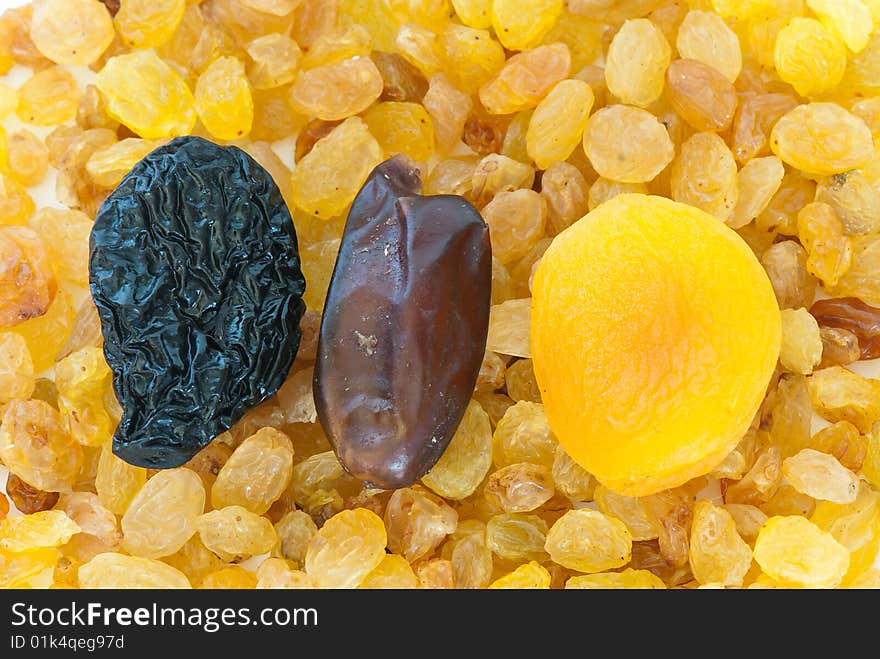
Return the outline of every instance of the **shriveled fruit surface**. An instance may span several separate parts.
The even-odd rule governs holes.
[[[558,236],[545,253],[534,277],[531,336],[533,364],[550,425],[569,454],[608,487],[626,495],[644,495],[681,484],[714,468],[743,436],[759,406],[779,355],[780,316],[768,277],[743,240],[721,222],[696,208],[657,197],[626,193],[606,202]]]
[[[0,587],[351,588],[728,588],[877,587],[880,536],[880,2],[872,0],[33,0],[0,13],[0,430]],[[275,394],[251,408],[179,468],[161,471],[132,465],[113,453],[111,440],[123,415],[105,356],[99,313],[88,292],[89,233],[104,200],[146,155],[183,135],[238,147],[270,174],[294,221],[306,284],[299,350]],[[320,422],[312,381],[340,374],[318,365],[322,315],[344,307],[327,294],[339,253],[360,264],[342,240],[350,208],[377,165],[399,154],[415,164],[424,195],[459,195],[487,224],[492,257],[475,279],[463,253],[393,271],[425,276],[418,294],[387,268],[386,256],[429,252],[397,249],[398,228],[371,220],[374,262],[351,289],[401,290],[400,300],[445,300],[444,315],[405,305],[383,320],[387,305],[344,306],[355,359],[342,376],[366,378],[372,390],[338,381],[336,412],[351,404],[351,447],[408,400],[404,426],[384,425],[400,447],[428,447],[418,455],[375,450],[370,472],[408,471],[405,488],[377,490],[345,470]],[[187,277],[192,296],[173,302],[185,311],[213,294],[182,265],[195,254],[218,254],[219,245],[169,232],[167,264],[144,271],[144,284]],[[490,298],[485,351],[463,311],[485,301]],[[198,362],[207,344],[170,339],[182,366]],[[566,257],[579,235],[601,230],[604,245]],[[438,391],[464,361],[476,386]],[[279,355],[259,349],[240,356],[261,366],[279,362]],[[455,409],[459,422],[446,425],[419,410]],[[164,359],[140,344],[125,347],[151,364]],[[380,355],[395,380],[384,387],[382,364],[363,375]],[[394,320],[399,332],[363,331]],[[230,388],[254,384],[246,377],[225,379]],[[251,262],[219,259],[217,271]],[[195,184],[179,196],[205,197]],[[182,408],[180,395],[160,412]]]

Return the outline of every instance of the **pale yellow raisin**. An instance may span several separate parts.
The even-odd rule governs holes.
[[[599,572],[625,565],[631,559],[632,536],[623,522],[594,510],[579,509],[567,512],[553,524],[546,537],[545,548],[553,561],[565,567],[586,573]]]
[[[828,533],[821,530],[807,519],[796,516],[778,516],[769,518],[762,528],[755,542],[754,557],[764,572],[775,581],[784,586],[815,588],[833,588],[840,584],[849,567],[849,552]]]

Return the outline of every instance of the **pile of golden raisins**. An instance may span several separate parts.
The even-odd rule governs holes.
[[[523,588],[880,587],[880,425],[880,382],[862,362],[880,356],[880,204],[880,1],[866,0],[120,0],[37,0],[0,16],[0,271],[0,460],[9,474],[0,504],[0,587],[345,588]],[[531,361],[530,323],[533,274],[553,239],[585,214],[622,193],[658,195],[699,208],[737,232],[764,267],[781,311],[781,351],[766,396],[735,448],[683,482],[670,489],[630,496],[601,483],[561,448],[548,422]],[[101,347],[99,320],[88,293],[88,236],[96,210],[129,169],[156,146],[184,133],[241,146],[272,174],[294,215],[307,285],[302,347],[283,388],[181,468],[157,471],[131,466],[113,455],[109,443],[120,414]],[[448,450],[418,485],[393,491],[372,490],[343,471],[317,422],[311,387],[318,325],[348,206],[373,167],[398,152],[417,160],[429,194],[461,194],[478,207],[489,227],[494,258],[489,342],[473,399]],[[657,286],[634,271],[616,292],[658,313]],[[632,419],[656,417],[655,403],[674,399],[681,382],[629,406]],[[751,319],[742,316],[730,330],[749,332]]]

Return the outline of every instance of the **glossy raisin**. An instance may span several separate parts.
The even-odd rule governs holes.
[[[384,101],[409,102],[421,102],[428,89],[428,83],[417,68],[411,64],[399,54],[377,51],[372,53],[371,57],[383,79],[383,90],[379,100]]]
[[[880,308],[873,307],[854,297],[844,297],[820,300],[811,305],[810,312],[821,326],[848,330],[857,336],[861,353],[861,359],[874,359],[880,356]]]
[[[463,198],[451,195],[420,196],[421,180],[403,157],[395,157],[375,168],[352,204],[326,301],[314,375],[314,392],[318,417],[342,464],[355,476],[384,489],[405,487],[421,477],[435,464],[451,440],[470,400],[485,351],[491,283],[491,259],[488,228],[476,210]],[[436,348],[440,346],[457,346],[454,354]]]
[[[114,453],[133,464],[158,468],[179,466],[236,422],[247,410],[273,395],[283,383],[298,348],[304,282],[300,269],[295,231],[286,206],[269,173],[237,147],[221,147],[197,137],[178,138],[152,152],[132,169],[100,209],[90,239],[90,286],[101,319],[105,353],[123,415],[114,437]]]
[[[50,509],[56,504],[59,498],[59,492],[47,492],[33,487],[9,471],[6,484],[6,493],[19,511],[27,515]]]

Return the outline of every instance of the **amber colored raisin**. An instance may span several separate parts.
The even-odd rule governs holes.
[[[738,101],[736,91],[732,83],[715,69],[699,61],[690,59],[679,59],[672,62],[666,72],[667,92],[672,105],[685,121],[698,131],[722,131],[729,127],[734,117]]]
[[[810,312],[816,319],[821,326],[848,330],[858,337],[861,354],[861,359],[874,359],[880,356],[880,308],[873,307],[854,297],[837,298],[818,300],[810,308]]]
[[[476,112],[465,120],[462,139],[472,150],[481,155],[500,152],[505,136],[509,118],[502,116],[496,116],[488,115],[483,112]]]
[[[760,94],[753,92],[748,92],[741,95],[738,108],[733,122],[732,143],[733,152],[739,162],[745,163],[751,158],[770,154],[769,135],[773,126],[778,119],[797,105],[797,100],[793,95],[776,93]]]
[[[10,471],[7,478],[5,491],[19,511],[27,515],[50,509],[56,504],[59,498],[59,492],[46,492],[33,487]]]
[[[48,251],[39,235],[29,228],[6,226],[0,228],[0,326],[8,327],[45,314],[55,297],[57,286]]]
[[[327,121],[319,119],[314,119],[307,124],[298,134],[295,146],[294,157],[296,163],[304,156],[310,152],[317,141],[327,136],[335,127],[341,123],[341,120],[333,121]]]
[[[383,79],[383,91],[378,101],[417,102],[422,102],[429,85],[419,70],[399,54],[376,51],[371,56]]]
[[[858,338],[853,332],[844,329],[820,326],[820,338],[822,342],[822,358],[819,367],[823,369],[832,366],[851,364],[861,358],[861,351]]]

